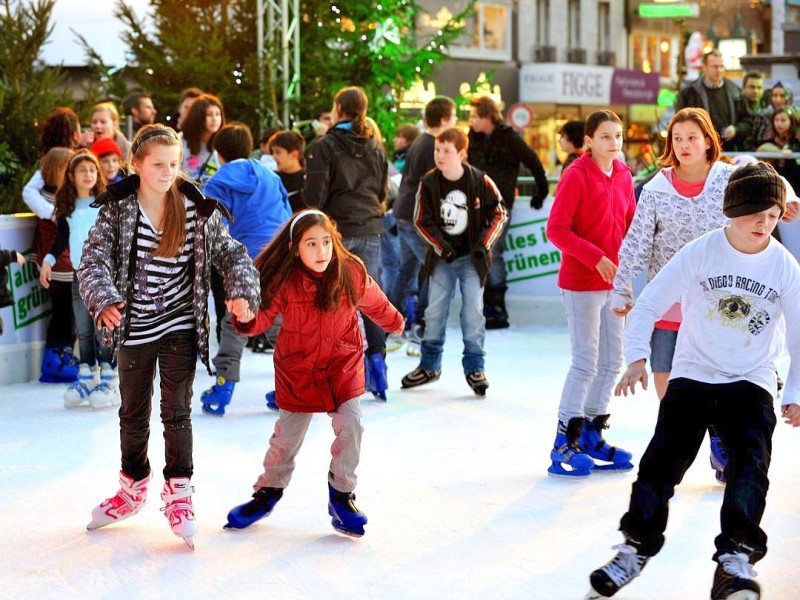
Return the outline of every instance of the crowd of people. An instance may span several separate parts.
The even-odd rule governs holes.
[[[41,382],[66,382],[65,408],[119,406],[121,463],[118,491],[95,507],[88,530],[104,527],[135,515],[144,506],[152,476],[148,453],[153,384],[158,366],[166,459],[162,497],[171,530],[192,548],[197,531],[193,508],[191,399],[197,358],[217,379],[200,397],[203,412],[221,418],[231,403],[244,349],[274,350],[275,390],[267,394],[267,406],[280,411],[251,500],[230,510],[227,528],[241,529],[270,514],[283,496],[313,413],[328,413],[335,434],[329,474],[329,513],[336,531],[360,538],[368,518],[354,503],[362,432],[359,397],[366,392],[386,401],[386,354],[404,343],[420,364],[401,379],[407,389],[439,379],[448,318],[457,285],[462,297],[463,374],[469,389],[482,398],[491,386],[485,369],[485,330],[509,327],[503,249],[521,165],[531,172],[536,183],[530,207],[540,210],[548,193],[547,177],[535,152],[506,124],[496,103],[486,95],[471,99],[468,134],[458,127],[455,102],[441,95],[425,105],[422,128],[410,123],[398,129],[391,162],[362,88],[347,86],[333,96],[330,110],[317,114],[311,140],[292,130],[269,131],[256,142],[246,124],[228,120],[221,99],[193,87],[182,92],[175,129],[155,122],[156,110],[149,95],[137,92],[123,103],[133,122],[131,141],[122,133],[116,105],[105,101],[92,109],[91,130],[85,133],[71,108],[56,108],[43,125],[40,168],[25,188],[24,200],[39,218],[34,245],[41,281],[54,306],[47,332]],[[621,160],[624,124],[612,110],[600,110],[562,127],[561,147],[568,155],[547,225],[547,237],[563,254],[558,280],[567,319],[573,357],[560,400],[549,473],[582,480],[599,470],[631,471],[634,455],[605,441],[612,396],[646,385],[648,360],[662,408],[620,527],[625,539],[612,561],[591,574],[592,598],[610,597],[636,577],[664,543],[668,501],[709,431],[716,477],[726,488],[711,599],[759,597],[751,565],[766,554],[766,535],[759,526],[765,502],[778,381],[776,368],[787,330],[792,364],[782,403],[785,422],[800,427],[798,396],[800,360],[800,266],[771,235],[779,219],[792,220],[798,212],[790,157],[737,167],[722,158],[724,148],[763,149],[762,141],[792,151],[797,123],[788,88],[777,83],[762,109],[757,76],[747,74],[742,91],[725,79],[720,55],[711,52],[703,58],[703,77],[681,93],[656,173],[636,199],[631,171]],[[214,298],[218,351],[210,357],[209,299]],[[650,282],[635,305],[631,282],[646,268]],[[0,259],[25,261],[13,250]],[[628,368],[614,388],[624,360]]]

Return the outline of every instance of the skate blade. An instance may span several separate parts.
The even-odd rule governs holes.
[[[635,466],[630,462],[616,464],[612,463],[596,463],[592,470],[596,472],[627,472],[632,470]]]
[[[224,416],[225,412],[224,406],[220,406],[216,408],[213,407],[209,404],[202,404],[202,413],[207,414],[214,416],[220,417]]]
[[[365,533],[363,526],[357,529],[353,529],[345,528],[343,524],[333,518],[332,525],[337,532],[352,538],[358,538],[362,537]]]
[[[584,598],[584,600],[600,600],[608,597],[601,594],[592,588],[591,588]]]
[[[741,590],[727,597],[727,600],[759,600],[760,596],[758,592],[751,590]]]
[[[548,469],[548,474],[552,476],[565,478],[568,479],[579,479],[588,477],[591,473],[591,469],[587,470],[579,469],[567,470],[559,463],[554,462]]]
[[[194,536],[190,536],[192,537],[186,537],[182,538],[184,542],[191,550],[195,550],[195,540]]]
[[[377,399],[381,400],[385,402],[387,400],[385,391],[381,392],[376,391],[372,391],[373,396]]]
[[[93,531],[95,530],[103,527],[110,524],[110,523],[97,522],[97,521],[92,520],[88,525],[87,523],[86,529],[89,531]]]

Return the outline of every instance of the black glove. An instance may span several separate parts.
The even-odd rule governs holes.
[[[532,197],[530,201],[530,207],[533,209],[540,210],[543,206],[545,198],[542,198]]]

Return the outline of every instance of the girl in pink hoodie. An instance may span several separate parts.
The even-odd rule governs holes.
[[[623,322],[610,309],[611,290],[618,263],[618,253],[635,211],[635,198],[630,169],[617,158],[622,147],[624,125],[616,114],[605,109],[591,114],[585,121],[585,144],[589,151],[565,171],[556,191],[555,200],[547,223],[547,237],[563,254],[558,280],[569,328],[572,350],[572,362],[561,396],[558,427],[548,471],[554,475],[585,477],[594,469],[628,470],[632,468],[630,453],[606,444],[601,431],[608,426],[608,406],[614,382],[622,363]],[[603,463],[597,466],[593,459]]]

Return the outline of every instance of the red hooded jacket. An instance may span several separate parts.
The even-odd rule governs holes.
[[[613,286],[603,280],[596,268],[597,263],[606,255],[615,265],[619,264],[618,253],[626,233],[633,219],[636,206],[631,170],[619,160],[614,161],[611,177],[607,176],[592,159],[590,154],[585,154],[572,163],[569,169],[565,170],[557,187],[553,206],[548,219],[546,232],[548,239],[563,252],[558,278],[558,285],[561,289],[573,291],[595,291],[610,290]]]
[[[256,335],[266,330],[280,313],[283,319],[274,354],[276,400],[280,408],[294,412],[330,412],[346,401],[365,393],[364,353],[362,337],[359,327],[357,309],[387,331],[397,331],[403,323],[403,317],[389,302],[374,280],[368,276],[365,283],[362,269],[353,261],[349,265],[358,289],[364,290],[357,307],[352,306],[345,297],[339,309],[321,311],[313,305],[317,289],[313,275],[304,268],[295,268],[287,281],[274,297],[269,307],[262,307],[253,321],[242,325],[234,317],[233,322],[236,331],[249,336]]]

